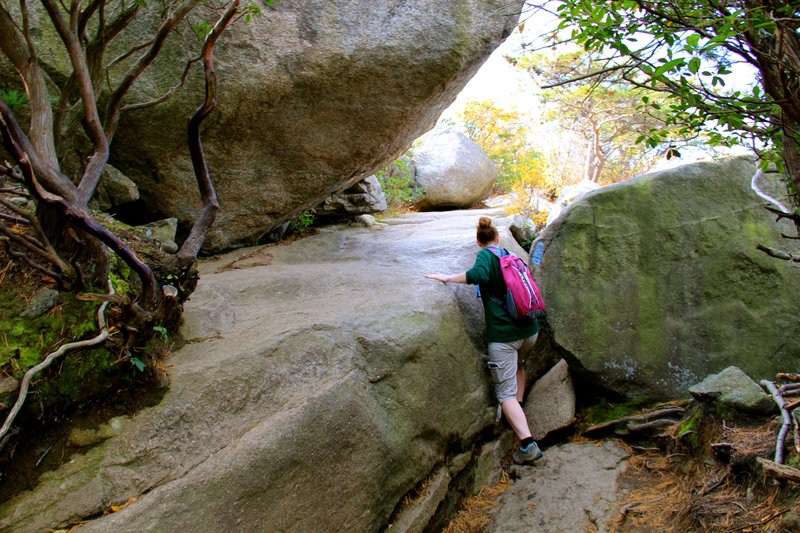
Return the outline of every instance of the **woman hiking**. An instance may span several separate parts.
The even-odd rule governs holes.
[[[488,365],[495,387],[496,396],[501,409],[521,442],[512,460],[519,464],[531,463],[542,457],[542,453],[531,435],[526,416],[521,406],[525,387],[525,375],[521,363],[534,345],[538,336],[539,326],[537,319],[521,323],[516,322],[503,306],[488,296],[493,295],[500,297],[507,291],[501,274],[499,260],[487,247],[499,245],[499,235],[490,218],[480,217],[476,235],[478,245],[481,249],[478,253],[473,267],[465,272],[453,275],[429,274],[424,277],[444,282],[478,284],[484,308],[489,359]]]

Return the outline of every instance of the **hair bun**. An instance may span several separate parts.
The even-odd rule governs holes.
[[[484,228],[488,228],[492,226],[492,222],[490,218],[488,217],[480,217],[479,222],[479,227]]]

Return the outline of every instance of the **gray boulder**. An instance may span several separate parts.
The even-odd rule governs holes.
[[[517,214],[507,218],[509,230],[510,230],[517,242],[530,244],[530,242],[536,237],[536,227],[534,222],[530,219],[522,215]]]
[[[465,464],[477,440],[496,430],[490,380],[484,361],[482,308],[473,287],[425,279],[425,272],[459,272],[471,266],[478,249],[473,238],[478,217],[491,211],[422,213],[398,219],[380,231],[361,227],[325,228],[319,234],[285,245],[244,248],[202,263],[198,288],[185,305],[185,335],[191,341],[169,358],[170,389],[158,404],[108,426],[75,436],[75,445],[97,445],[77,450],[69,462],[39,478],[34,488],[0,504],[0,532],[24,533],[59,528],[96,516],[81,528],[84,532],[193,531],[384,531],[403,500],[425,478],[435,479],[430,500],[402,517],[408,531],[420,530]],[[496,467],[496,454],[481,454],[482,476],[490,476]],[[504,246],[524,255],[505,228],[501,228]],[[121,505],[133,497],[139,499],[118,512],[102,516],[111,505]],[[456,451],[452,460],[441,460]]]
[[[748,413],[768,414],[777,410],[776,405],[770,396],[766,394],[761,387],[740,369],[734,366],[730,366],[719,373],[709,376],[699,383],[692,386],[689,390],[694,397],[701,400],[717,402],[725,406]]]
[[[59,291],[51,288],[42,288],[35,293],[19,316],[23,318],[32,319],[39,318],[52,309],[58,302],[60,295]]]
[[[98,185],[93,200],[97,203],[97,207],[101,210],[106,211],[114,207],[138,200],[140,196],[139,191],[135,183],[121,172],[111,165],[107,165]]]
[[[249,244],[339,191],[368,177],[406,151],[416,137],[429,130],[493,50],[515,28],[523,1],[500,4],[487,0],[472,0],[456,3],[444,0],[378,0],[367,2],[312,0],[301,2],[275,2],[249,23],[236,24],[221,38],[215,55],[221,95],[219,106],[204,126],[204,146],[220,204],[220,212],[205,245],[205,252],[215,252],[241,244]],[[112,163],[137,183],[143,200],[158,216],[176,217],[183,226],[195,219],[201,206],[186,145],[185,120],[203,98],[199,76],[193,76],[183,92],[158,108],[124,115],[113,145]],[[186,31],[179,45],[166,47],[163,60],[135,87],[134,100],[150,99],[173,85],[198,42],[193,32]],[[130,28],[140,36],[144,28]]]
[[[524,405],[524,409],[532,436],[537,440],[543,439],[550,432],[570,426],[574,420],[576,409],[576,398],[574,386],[569,371],[568,364],[562,359],[542,377],[536,381],[528,394]]]
[[[448,128],[438,127],[421,137],[413,149],[413,157],[416,173],[415,180],[418,185],[425,188],[425,194],[419,205],[425,208],[446,207],[468,207],[481,200],[488,194],[495,182],[497,175],[497,169],[493,162],[480,146],[459,132]]]
[[[517,479],[497,500],[497,506],[490,524],[483,530],[487,533],[556,533],[593,531],[599,533],[614,531],[614,518],[618,511],[617,502],[625,497],[621,484],[627,465],[628,452],[616,442],[608,440],[598,445],[593,442],[579,443],[575,441],[544,450],[544,457],[533,466],[513,468]]]
[[[345,218],[365,214],[370,214],[385,211],[387,207],[386,198],[376,176],[371,176],[353,186],[339,193],[333,195],[314,208],[318,217],[334,218]]]
[[[158,241],[165,252],[171,253],[175,253],[179,247],[175,241],[178,227],[178,221],[174,218],[168,219],[160,220],[156,221],[136,227],[143,234]]]
[[[794,294],[800,283],[800,269],[757,250],[758,244],[780,248],[787,245],[780,232],[793,233],[789,223],[776,223],[749,185],[756,168],[750,158],[740,157],[714,161],[705,161],[647,175],[591,192],[576,201],[536,239],[544,246],[544,257],[534,271],[548,305],[548,319],[554,343],[573,355],[600,384],[626,396],[683,397],[690,386],[732,364],[757,379],[800,366],[800,338],[797,334],[798,308]]]

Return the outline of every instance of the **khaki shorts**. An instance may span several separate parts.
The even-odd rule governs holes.
[[[500,404],[509,399],[516,399],[518,389],[516,375],[518,367],[533,347],[538,337],[538,333],[530,337],[511,342],[492,342],[488,343],[489,360],[488,365],[495,387],[496,398]]]

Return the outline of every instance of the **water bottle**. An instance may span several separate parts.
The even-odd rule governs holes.
[[[539,265],[541,261],[543,254],[544,250],[544,246],[542,242],[539,242],[535,247],[534,252],[532,256],[532,261],[535,265]]]

